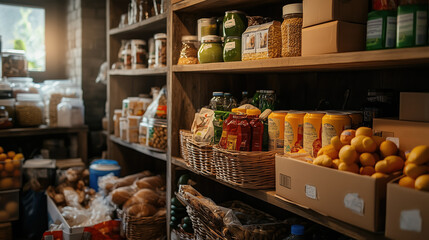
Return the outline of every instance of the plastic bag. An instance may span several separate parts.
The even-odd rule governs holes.
[[[153,118],[160,119],[166,119],[167,117],[167,91],[165,85],[160,91],[160,93],[155,97],[154,98],[153,102],[149,105],[144,115],[143,114],[143,118],[149,119]]]
[[[107,83],[107,76],[108,68],[108,64],[107,62],[103,62],[100,67],[99,72],[96,79],[96,83],[108,84]]]
[[[214,135],[214,128],[213,121],[215,114],[214,116],[214,111],[206,108],[202,108],[200,112],[195,114],[194,120],[192,125],[191,130],[193,137],[194,140],[198,142],[204,142],[209,143],[213,141]]]

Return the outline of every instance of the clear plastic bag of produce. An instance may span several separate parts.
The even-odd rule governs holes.
[[[144,115],[143,114],[143,118],[149,119],[153,118],[160,119],[166,119],[167,117],[167,91],[165,85],[160,91],[159,93],[148,107]]]

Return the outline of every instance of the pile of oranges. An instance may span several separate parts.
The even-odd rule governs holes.
[[[12,151],[5,152],[3,148],[0,146],[0,190],[15,188],[19,188],[21,184],[21,163],[24,158],[23,153],[16,153]]]

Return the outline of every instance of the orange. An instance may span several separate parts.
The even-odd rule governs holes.
[[[332,165],[332,159],[327,155],[321,155],[319,156],[313,160],[313,164],[316,165],[327,167],[331,167]]]
[[[414,179],[415,179],[421,175],[426,174],[428,170],[427,166],[423,165],[417,165],[413,163],[408,163],[404,168],[404,174]]]
[[[4,170],[8,172],[13,172],[14,168],[13,164],[10,162],[11,163],[6,163],[4,166]]]
[[[370,137],[374,134],[372,134],[372,129],[367,127],[359,127],[356,131],[356,136],[365,136]]]
[[[24,158],[23,154],[21,153],[16,154],[13,158],[13,160],[23,160]]]
[[[0,188],[7,189],[11,188],[13,185],[13,179],[11,178],[4,178],[0,180]]]
[[[380,152],[382,157],[388,157],[386,156],[396,155],[398,151],[398,149],[395,143],[391,141],[387,140],[385,141],[383,141],[380,146]]]
[[[5,153],[1,153],[0,156],[0,161],[5,161],[3,160],[7,159],[7,155]]]
[[[354,147],[353,147],[349,145],[346,145],[342,147],[339,153],[339,159],[343,162],[347,164],[349,164],[356,163],[354,162],[358,159],[358,155]]]
[[[362,153],[359,158],[360,162],[362,166],[371,166],[371,167],[375,166],[376,160],[373,154],[369,153]]]
[[[402,178],[399,181],[399,185],[405,187],[411,188],[415,188],[415,180],[412,178],[408,176],[406,176]]]
[[[374,167],[370,166],[363,166],[365,167],[361,167],[359,172],[361,175],[365,175],[372,176],[375,172],[375,171]]]
[[[15,169],[13,172],[13,176],[16,177],[20,177],[21,175],[21,171],[19,169]]]
[[[317,154],[317,156],[323,155],[327,155],[332,159],[337,159],[338,157],[338,153],[335,149],[330,143],[329,145],[327,145],[321,148]]]
[[[425,174],[418,177],[415,182],[415,188],[419,190],[429,191],[429,174]]]
[[[8,172],[7,172],[3,170],[3,171],[0,172],[0,177],[3,178],[7,177],[9,175]]]
[[[332,160],[332,166],[331,167],[335,169],[338,169],[338,165],[340,164],[340,160],[338,159],[334,159],[336,160]]]
[[[377,172],[372,175],[370,176],[373,178],[387,178],[388,176],[388,175],[383,173]]]
[[[375,165],[375,171],[381,173],[389,173],[387,162],[388,161],[383,160],[378,161]]]
[[[384,161],[386,161],[388,166],[388,172],[391,173],[402,170],[404,166],[404,161],[401,157],[397,156],[389,156],[385,158]]]
[[[21,161],[19,160],[13,160],[13,162],[12,162],[15,168],[19,168],[21,164]]]
[[[341,162],[338,167],[338,170],[343,171],[347,171],[355,173],[359,173],[359,167],[356,163],[348,164],[347,164],[343,162]]]
[[[377,149],[377,145],[376,142],[370,137],[361,135],[354,138],[353,138],[351,142],[351,146],[355,147],[356,151],[360,153],[367,152],[373,152]]]
[[[331,144],[335,149],[337,152],[340,151],[341,147],[342,149],[343,144],[341,142],[339,137],[337,136],[335,136],[331,138]]]
[[[410,153],[407,160],[409,160],[410,163],[414,163],[419,165],[427,163],[429,160],[429,146],[424,145],[421,145],[414,147]]]
[[[0,153],[3,153],[4,151],[3,147],[0,146]]]
[[[340,140],[343,145],[350,145],[351,141],[355,136],[356,131],[352,129],[347,129],[342,132],[340,136]]]
[[[14,159],[12,158],[16,155],[14,151],[9,151],[7,154],[8,157],[12,159]]]

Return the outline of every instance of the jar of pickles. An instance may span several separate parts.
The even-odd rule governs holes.
[[[166,47],[167,35],[164,33],[158,33],[157,35],[156,33],[154,37],[155,41],[155,63],[154,67],[165,67],[167,64],[167,60],[166,55],[167,51]]]
[[[186,36],[182,36],[182,48],[180,54],[179,60],[178,61],[178,65],[194,64],[198,64],[198,52],[197,48],[198,44],[198,37],[194,35],[184,35]]]
[[[198,41],[202,42],[202,37],[209,35],[216,35],[217,33],[217,29],[216,18],[201,18],[200,20],[199,18],[197,22],[198,26]]]
[[[227,36],[229,37],[225,37],[225,41],[223,51],[223,58],[224,62],[237,61],[241,61],[241,37],[237,36]]]
[[[167,147],[167,121],[165,120],[154,119],[150,119],[148,125],[149,125],[147,130],[148,136],[147,134],[148,139],[147,140],[150,147],[158,149],[164,151],[166,151]]]
[[[199,49],[198,54],[198,59],[200,63],[205,63],[222,62],[223,60],[223,53],[221,39],[219,36],[213,35],[210,35],[202,37],[202,43]]]
[[[237,36],[241,37],[242,33],[246,30],[248,22],[245,13],[235,10],[231,10],[233,11],[226,11],[225,14],[223,21],[223,35],[224,37],[229,36]]]

